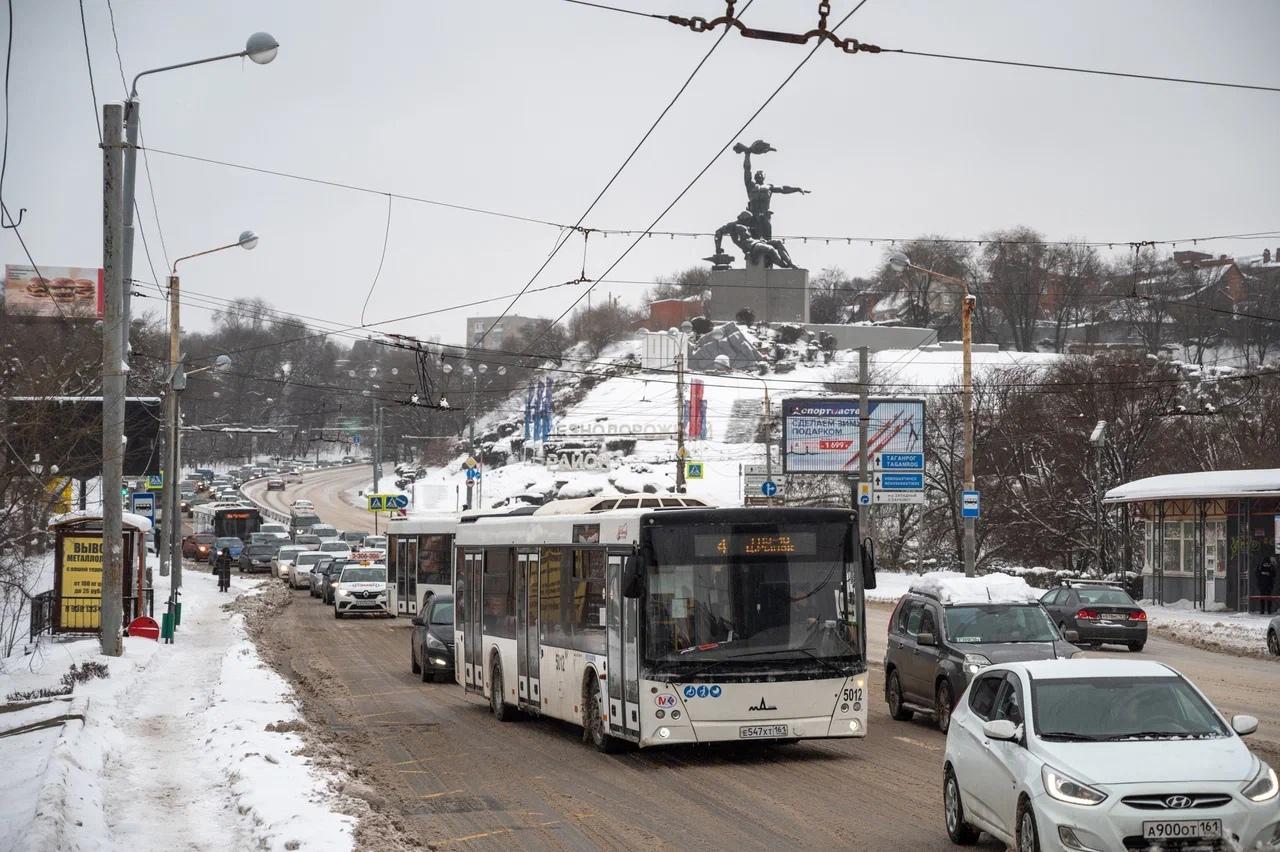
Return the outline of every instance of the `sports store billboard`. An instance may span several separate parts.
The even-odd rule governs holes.
[[[103,314],[103,270],[94,268],[40,266],[38,273],[33,266],[17,265],[6,265],[3,293],[4,310],[9,314],[48,318],[101,318]]]
[[[824,397],[820,398],[789,398],[783,400],[783,468],[785,473],[836,474],[857,474],[859,467],[859,400],[855,397]],[[925,450],[924,399],[873,396],[869,401],[868,454],[884,452],[921,453]]]

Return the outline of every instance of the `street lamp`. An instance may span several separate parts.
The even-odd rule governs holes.
[[[246,57],[256,64],[263,65],[270,63],[278,55],[279,44],[273,36],[264,32],[255,32],[246,41],[245,50],[142,71],[134,77],[125,107],[124,119],[126,143],[123,153],[123,221],[122,260],[124,308],[123,344],[126,360],[128,356],[128,338],[133,260],[136,163],[140,124],[140,100],[138,96],[138,82],[143,77],[167,71],[229,59]]]
[[[180,439],[180,407],[177,394],[185,388],[186,376],[209,369],[223,369],[232,362],[227,355],[219,355],[212,364],[184,373],[182,365],[180,331],[180,280],[177,272],[178,264],[186,260],[237,247],[250,251],[258,245],[259,237],[252,229],[241,232],[236,241],[222,246],[178,258],[174,261],[168,283],[169,325],[168,392],[166,396],[166,420],[169,430],[169,452],[163,484],[162,500],[169,541],[168,560],[162,556],[161,573],[163,577],[167,564],[172,566],[171,599],[176,604],[176,596],[182,585],[182,574],[178,479],[181,470]]]
[[[1102,500],[1105,489],[1102,473],[1102,461],[1107,441],[1108,421],[1098,420],[1088,440],[1095,451],[1095,473],[1094,477],[1095,503],[1095,517],[1097,528],[1097,538],[1099,570],[1100,575],[1105,576],[1107,572],[1106,549],[1106,529],[1104,509]]]
[[[972,312],[976,304],[976,297],[969,292],[967,281],[913,264],[905,253],[895,250],[889,254],[887,261],[890,267],[900,274],[910,268],[959,286],[963,294],[962,314],[961,319],[963,355],[963,388],[962,393],[964,452],[964,490],[975,491],[973,446],[972,363],[972,333],[971,326]],[[964,566],[966,576],[976,576],[976,518],[964,517]]]

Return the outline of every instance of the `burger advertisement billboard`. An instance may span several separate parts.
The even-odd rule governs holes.
[[[103,270],[95,268],[42,266],[38,269],[26,265],[5,265],[4,308],[8,314],[53,318],[101,318],[103,314]]]

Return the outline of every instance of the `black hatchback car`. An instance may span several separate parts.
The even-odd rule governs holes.
[[[984,667],[998,663],[1072,657],[1080,651],[1071,643],[1075,633],[1061,633],[1027,587],[1020,600],[997,596],[993,602],[985,595],[952,595],[913,586],[899,601],[890,618],[885,662],[886,698],[892,719],[909,722],[916,712],[932,713],[941,732],[948,731],[952,709],[971,681]],[[965,582],[982,583],[978,578]]]
[[[1047,592],[1040,601],[1061,630],[1076,630],[1081,644],[1122,644],[1133,652],[1140,652],[1146,643],[1148,632],[1147,613],[1120,586],[1098,582],[1072,582]]]
[[[424,683],[436,680],[455,681],[454,647],[454,599],[452,595],[434,595],[427,598],[423,605],[423,612],[412,618],[413,629],[411,635],[411,669],[414,674],[420,674]]]

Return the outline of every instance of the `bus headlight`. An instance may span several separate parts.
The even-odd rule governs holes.
[[[854,719],[849,721],[849,727],[852,733],[858,733],[861,729],[861,724],[859,719]]]
[[[665,727],[660,727],[657,732],[659,739],[665,739],[669,738],[670,734],[670,730]]]

